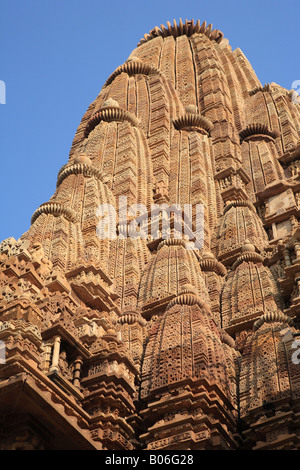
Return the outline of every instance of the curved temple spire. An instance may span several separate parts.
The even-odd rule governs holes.
[[[173,26],[168,20],[167,27],[161,24],[160,28],[156,26],[147,34],[141,39],[138,45],[139,46],[151,40],[152,39],[160,36],[163,37],[173,36],[175,38],[179,36],[185,35],[189,37],[196,33],[205,34],[209,38],[219,43],[223,38],[223,33],[218,30],[212,29],[212,24],[207,25],[205,20],[201,25],[199,18],[195,24],[194,20],[188,21],[187,18],[183,24],[181,17],[178,25],[175,19],[173,21]]]
[[[300,327],[300,105],[290,92],[273,82],[262,86],[240,48],[233,51],[221,32],[205,22],[175,21],[152,29],[119,67],[111,74],[79,123],[68,160],[58,172],[54,195],[34,211],[29,229],[19,240],[9,238],[0,244],[0,347],[5,344],[5,363],[0,364],[0,449],[169,450],[300,449],[299,417],[300,373],[297,339]]]

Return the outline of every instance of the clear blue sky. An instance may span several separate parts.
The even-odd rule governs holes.
[[[76,130],[85,111],[98,94],[106,79],[116,67],[125,61],[142,36],[155,26],[180,18],[205,20],[224,33],[233,48],[240,47],[251,63],[262,83],[275,82],[291,90],[293,81],[300,79],[299,55],[299,40],[300,0],[204,0],[147,0],[0,0],[0,38],[1,56],[0,79],[6,83],[6,105],[0,104],[0,141],[1,165],[0,204],[1,209],[0,228],[0,241],[10,236],[18,238],[29,228],[31,215],[40,204],[49,200],[55,190],[57,172],[67,161],[70,148]]]

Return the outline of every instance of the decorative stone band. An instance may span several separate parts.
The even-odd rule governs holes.
[[[241,142],[244,141],[251,139],[251,137],[258,137],[258,136],[272,140],[276,139],[279,135],[280,134],[276,131],[271,131],[267,126],[263,124],[258,123],[256,124],[251,124],[247,126],[244,130],[239,133]]]
[[[130,113],[126,110],[117,106],[115,107],[109,106],[101,109],[90,118],[85,129],[85,137],[87,137],[94,128],[102,121],[110,122],[115,121],[123,122],[125,121],[129,122],[132,126],[137,127],[141,124],[137,117]]]
[[[177,305],[181,305],[181,306],[185,305],[190,306],[197,305],[202,309],[203,309],[208,313],[210,313],[210,309],[209,305],[205,302],[197,295],[191,292],[185,292],[187,293],[182,293],[180,294],[169,302],[166,308],[166,310],[168,310],[174,306]]]
[[[182,247],[186,248],[186,241],[183,239],[170,238],[160,242],[157,248],[157,252],[158,251],[164,246],[184,246]]]
[[[76,221],[76,214],[74,210],[56,202],[48,202],[43,204],[36,210],[32,216],[31,220],[31,224],[33,224],[37,219],[40,215],[44,214],[48,215],[52,215],[56,217],[60,216],[64,216],[68,221],[75,223]]]
[[[213,40],[220,44],[224,36],[222,32],[218,30],[212,30],[212,24],[207,25],[205,20],[201,25],[199,18],[195,24],[193,18],[190,22],[186,19],[184,24],[180,18],[178,26],[175,20],[173,20],[173,26],[169,21],[166,28],[163,24],[160,28],[157,26],[148,33],[150,34],[145,34],[138,44],[138,47],[143,44],[159,36],[164,37],[172,36],[175,38],[179,36],[185,35],[189,37],[196,33],[203,34],[207,36],[211,40]]]
[[[4,338],[3,337],[3,331],[7,332],[11,336],[20,335],[20,333],[30,339],[35,340],[43,340],[38,326],[26,321],[22,320],[15,320],[0,322],[0,337]]]
[[[128,312],[124,312],[121,317],[118,318],[118,323],[122,325],[126,324],[131,325],[136,324],[134,323],[139,323],[142,327],[146,326],[147,322],[140,314],[134,311],[126,311]]]
[[[139,74],[143,75],[162,74],[157,68],[147,64],[143,63],[140,59],[136,58],[132,58],[127,61],[116,69],[109,77],[105,82],[104,87],[106,87],[113,82],[116,77],[122,73],[126,73],[131,76]]]
[[[208,135],[211,130],[213,129],[213,125],[210,120],[199,114],[193,113],[188,113],[184,115],[177,118],[173,120],[174,127],[178,130],[195,130],[204,133]]]
[[[266,84],[263,86],[258,86],[253,89],[254,90],[249,91],[249,95],[252,96],[259,92],[271,92],[271,86],[270,84]]]
[[[98,169],[87,164],[77,163],[76,163],[65,167],[62,171],[59,172],[57,180],[57,186],[59,186],[65,178],[72,174],[78,175],[81,174],[87,177],[94,177],[99,180],[100,180],[105,183],[109,178],[105,175],[99,170]]]
[[[237,200],[233,201],[230,201],[225,207],[223,211],[223,215],[229,210],[233,207],[247,207],[251,210],[256,213],[256,210],[253,204],[250,202],[246,200]]]
[[[292,318],[286,315],[279,311],[275,312],[270,312],[266,313],[263,315],[254,323],[253,327],[253,331],[257,331],[264,323],[272,323],[276,322],[281,323],[286,323],[290,326],[294,325],[294,322]]]
[[[259,253],[250,251],[244,253],[240,256],[237,259],[233,265],[232,268],[234,270],[241,264],[244,262],[262,263],[264,259]]]

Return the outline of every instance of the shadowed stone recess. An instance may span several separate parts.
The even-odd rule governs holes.
[[[181,20],[151,29],[127,58],[109,77],[79,123],[68,157],[58,173],[54,195],[29,216],[28,231],[17,240],[11,237],[0,243],[0,450],[266,450],[300,449],[300,370],[298,349],[300,302],[300,104],[293,94],[275,83],[262,85],[241,49],[233,49],[221,32],[205,22]],[[203,243],[196,245],[197,207],[201,207]],[[182,219],[189,228],[182,233]]]

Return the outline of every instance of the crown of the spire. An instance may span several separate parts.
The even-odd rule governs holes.
[[[166,28],[164,25],[154,27],[149,33],[150,34],[145,34],[143,38],[139,42],[138,46],[149,41],[154,38],[161,36],[162,37],[172,36],[175,38],[182,35],[191,36],[196,33],[205,34],[209,39],[214,40],[219,43],[223,38],[223,33],[216,29],[212,29],[212,24],[207,25],[206,20],[201,24],[199,18],[195,24],[194,19],[188,21],[187,18],[183,24],[181,17],[178,25],[175,19],[173,21],[173,26],[168,20]]]

